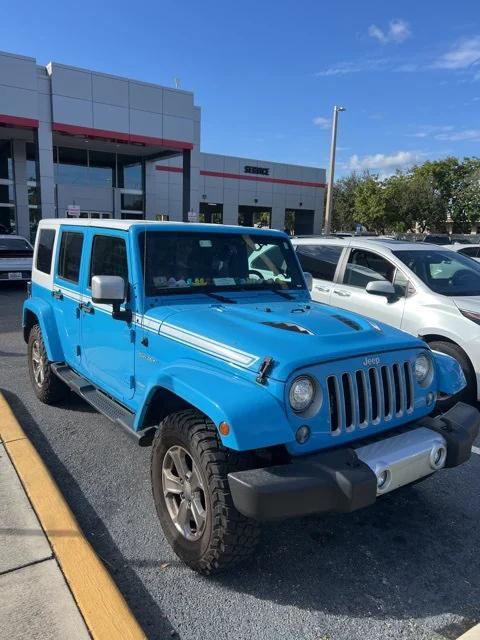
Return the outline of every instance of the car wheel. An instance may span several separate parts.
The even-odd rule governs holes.
[[[196,571],[207,575],[235,565],[247,559],[254,551],[259,538],[259,524],[246,518],[235,509],[231,496],[227,476],[229,472],[247,467],[247,458],[223,446],[213,423],[201,413],[193,410],[185,410],[171,415],[163,420],[153,442],[151,461],[151,482],[156,509],[164,534],[175,552],[183,562]]]
[[[64,398],[69,390],[64,384],[54,373],[50,365],[39,325],[34,325],[30,331],[28,343],[28,366],[30,378],[35,394],[41,401],[47,404],[52,404]]]
[[[436,405],[436,412],[443,412],[449,409],[457,402],[461,401],[470,404],[475,404],[477,397],[477,388],[475,372],[468,358],[462,349],[455,344],[445,341],[433,341],[429,343],[431,349],[448,355],[456,359],[460,365],[464,373],[467,382],[467,386],[457,394],[450,396],[438,399]]]

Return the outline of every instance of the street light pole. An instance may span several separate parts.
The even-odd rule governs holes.
[[[335,105],[333,110],[332,133],[330,155],[329,174],[327,188],[327,196],[325,212],[324,233],[326,235],[330,234],[331,222],[331,214],[333,191],[334,173],[335,163],[336,145],[337,131],[338,113],[347,110],[343,107]]]

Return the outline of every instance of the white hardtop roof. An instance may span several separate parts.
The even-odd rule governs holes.
[[[102,227],[121,230],[127,230],[136,225],[143,226],[151,224],[159,225],[164,224],[177,225],[181,226],[187,223],[181,222],[169,222],[146,220],[129,220],[113,219],[109,218],[105,219],[93,218],[52,218],[50,219],[42,219],[39,224],[39,226],[53,226],[68,225],[75,226],[98,227]]]
[[[224,232],[230,230],[238,233],[241,229],[245,233],[254,233],[264,234],[285,235],[280,230],[265,228],[247,227],[236,225],[230,225],[206,223],[194,223],[175,221],[132,220],[108,219],[66,218],[53,218],[49,219],[42,219],[39,224],[39,228],[46,227],[52,228],[62,225],[104,228],[127,231],[131,228],[135,226],[145,227],[145,225],[158,227],[163,226],[168,230],[186,228],[197,232],[200,228],[213,231],[220,229]]]
[[[394,251],[399,250],[419,251],[422,250],[444,250],[452,245],[437,245],[432,243],[418,242],[412,242],[378,237],[372,238],[353,237],[341,238],[330,237],[325,239],[320,236],[313,236],[310,238],[305,237],[299,238],[292,238],[293,245],[322,245],[349,246],[373,250],[378,249]]]

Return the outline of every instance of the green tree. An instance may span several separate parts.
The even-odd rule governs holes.
[[[381,181],[375,176],[369,175],[358,185],[355,191],[355,220],[370,230],[381,233],[385,233],[389,227],[386,215],[386,197],[385,190]]]
[[[355,196],[357,188],[366,178],[369,174],[359,174],[353,171],[351,174],[337,181],[334,186],[333,195],[332,224],[332,228],[337,231],[349,231],[353,230],[357,221],[355,215]]]

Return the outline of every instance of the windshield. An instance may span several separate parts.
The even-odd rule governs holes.
[[[280,237],[252,233],[246,234],[233,234],[205,232],[176,232],[148,231],[147,236],[146,251],[144,244],[145,233],[140,234],[139,241],[141,255],[146,257],[144,268],[146,295],[151,296],[168,293],[193,293],[201,291],[266,289],[284,290],[305,288],[302,274],[290,243]]]
[[[447,249],[440,249],[436,250],[394,251],[393,253],[403,262],[431,289],[437,293],[448,296],[469,296],[480,295],[480,264],[472,259]]]
[[[31,246],[27,241],[22,238],[8,238],[2,237],[0,240],[0,257],[5,257],[7,256],[12,257],[33,256],[33,250]]]

